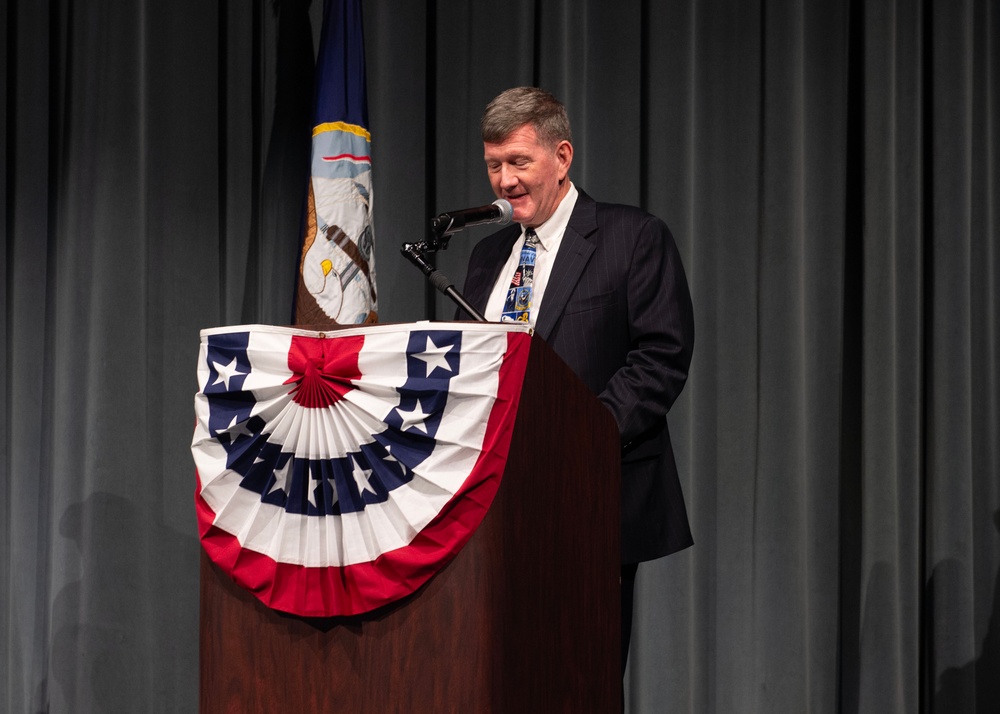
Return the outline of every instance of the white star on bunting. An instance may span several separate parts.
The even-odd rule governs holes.
[[[427,430],[424,423],[431,414],[422,411],[419,400],[413,410],[408,411],[398,407],[395,409],[402,420],[401,429],[405,431],[411,427],[414,427],[426,434]]]
[[[290,473],[291,468],[294,460],[290,454],[283,454],[282,456],[285,460],[283,465],[275,468],[273,472],[274,482],[270,490],[267,491],[266,495],[270,495],[276,491],[286,492],[286,486]]]
[[[230,434],[233,441],[240,436],[253,436],[253,433],[249,430],[247,421],[242,421],[237,424],[238,415],[234,415],[233,418],[227,428],[227,430]]]
[[[227,391],[231,388],[229,384],[231,378],[238,375],[244,375],[248,374],[239,370],[237,366],[237,359],[235,356],[228,365],[223,365],[217,362],[211,362],[218,374],[217,378],[212,384],[212,386],[221,382],[225,382],[225,387]]]
[[[447,356],[451,351],[453,346],[450,345],[443,349],[435,344],[432,340],[430,336],[427,336],[425,350],[421,353],[416,353],[413,355],[426,363],[426,373],[427,377],[431,376],[435,369],[441,368],[448,372],[453,372],[447,361]]]
[[[372,468],[363,468],[358,461],[357,458],[354,458],[354,468],[353,470],[355,481],[359,487],[361,493],[368,492],[375,496],[375,491],[371,486],[368,478],[372,472]]]

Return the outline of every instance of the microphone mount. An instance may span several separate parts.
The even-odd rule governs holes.
[[[447,249],[451,235],[469,227],[493,223],[506,224],[511,222],[513,211],[511,204],[503,199],[498,199],[492,205],[441,214],[431,219],[427,239],[414,243],[404,243],[401,249],[401,254],[422,271],[434,287],[449,297],[466,313],[476,321],[486,322],[486,318],[457,291],[451,281],[427,260],[427,255]]]

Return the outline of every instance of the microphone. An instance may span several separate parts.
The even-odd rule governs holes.
[[[451,235],[465,228],[493,223],[505,225],[511,222],[513,214],[512,204],[505,199],[498,199],[489,205],[452,211],[441,214],[431,219],[432,230],[439,236]]]

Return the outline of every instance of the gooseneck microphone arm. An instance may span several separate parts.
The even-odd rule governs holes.
[[[425,260],[425,254],[428,250],[426,241],[415,244],[408,243],[403,245],[401,253],[424,273],[433,286],[450,298],[473,319],[480,322],[486,322],[486,318],[474,307],[456,290],[451,280]]]

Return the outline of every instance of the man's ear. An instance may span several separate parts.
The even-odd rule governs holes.
[[[573,158],[573,148],[571,142],[564,140],[558,143],[555,150],[555,155],[557,162],[560,182],[564,180],[568,174]]]

